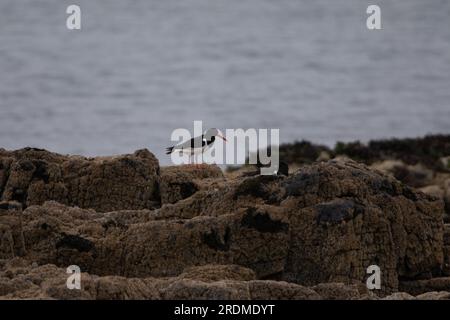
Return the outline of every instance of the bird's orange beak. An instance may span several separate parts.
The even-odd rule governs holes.
[[[227,139],[223,136],[219,134],[218,137],[222,138],[226,143],[227,141]]]

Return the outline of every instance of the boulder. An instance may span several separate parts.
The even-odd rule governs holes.
[[[333,160],[326,163],[319,163],[304,167],[283,182],[285,193],[281,206],[286,209],[289,220],[290,239],[288,256],[282,276],[284,280],[305,285],[313,285],[324,282],[340,282],[349,283],[353,280],[364,282],[368,276],[366,271],[369,266],[378,265],[381,270],[383,292],[394,292],[398,287],[398,277],[414,278],[427,273],[431,275],[435,270],[439,270],[443,260],[442,248],[443,242],[443,202],[409,188],[391,177],[371,170],[367,167],[352,161],[342,162]]]
[[[136,223],[133,215],[128,222],[124,217],[120,223],[113,217],[121,212],[104,214],[89,210],[64,206],[55,202],[48,202],[41,206],[32,206],[20,213],[22,224],[14,220],[16,213],[10,210],[0,221],[13,221],[8,224],[10,234],[16,235],[8,240],[2,249],[0,258],[9,258],[18,254],[21,247],[28,249],[19,255],[41,264],[55,264],[59,266],[78,265],[85,271],[100,275],[118,275],[131,277],[158,276],[175,276],[181,274],[188,267],[210,264],[236,264],[250,268],[255,271],[258,277],[265,277],[282,272],[288,248],[288,224],[282,218],[264,208],[243,208],[236,213],[217,216],[201,216],[191,219],[153,220],[149,217],[148,221]],[[23,234],[24,244],[19,236]]]
[[[77,156],[63,156],[38,149],[27,148],[11,152],[3,151],[0,155],[0,196],[3,201],[18,201],[24,206],[39,205],[51,199],[67,205],[93,209],[102,212],[124,209],[136,209],[151,208],[159,205],[160,201],[159,190],[159,167],[158,160],[147,150],[138,150],[134,154],[109,157],[88,158]]]

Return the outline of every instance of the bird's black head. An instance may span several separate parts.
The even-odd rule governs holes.
[[[215,141],[215,137],[219,137],[223,139],[225,141],[227,141],[225,137],[222,132],[218,129],[214,128],[211,128],[207,130],[204,135],[205,139],[208,141],[214,142]]]

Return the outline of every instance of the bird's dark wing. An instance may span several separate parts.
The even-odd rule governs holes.
[[[167,147],[166,150],[166,154],[171,154],[173,151],[174,147],[173,146],[171,147]]]
[[[206,144],[206,140],[204,140],[203,135],[201,136],[195,137],[187,141],[181,143],[173,147],[176,149],[191,149],[204,147]]]

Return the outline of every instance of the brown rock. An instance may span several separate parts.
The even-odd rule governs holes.
[[[408,277],[413,278],[440,268],[443,260],[442,249],[443,226],[442,221],[443,206],[441,202],[415,191],[388,176],[380,174],[352,161],[346,162],[331,161],[305,167],[284,181],[287,198],[280,204],[289,211],[290,244],[287,262],[282,277],[286,281],[309,285],[330,281],[349,283],[353,280],[364,282],[367,277],[366,270],[370,265],[378,265],[381,269],[383,291],[388,292],[396,291],[398,284],[398,277]]]
[[[161,200],[162,204],[170,203],[174,203],[180,200],[190,197],[200,189],[202,184],[209,180],[223,178],[223,174],[219,166],[202,164],[203,165],[195,165],[175,166],[165,167],[161,168],[161,181],[160,186]]]
[[[436,185],[431,185],[418,189],[421,191],[429,195],[442,200],[444,199],[444,192],[441,187],[440,187]]]
[[[371,293],[352,287],[353,283],[365,283],[367,267],[374,264],[381,268],[383,294],[398,290],[398,279],[414,280],[439,274],[443,259],[443,203],[423,193],[415,191],[393,178],[351,161],[327,161],[303,167],[289,177],[273,176],[239,177],[233,180],[218,178],[195,180],[200,189],[187,198],[154,210],[123,210],[104,213],[92,210],[70,207],[53,202],[30,206],[22,212],[13,210],[7,204],[0,216],[3,237],[1,242],[0,259],[10,259],[14,256],[21,256],[40,265],[51,264],[64,268],[73,264],[79,265],[83,271],[93,275],[118,277],[106,282],[115,284],[105,289],[106,295],[119,296],[119,288],[145,286],[149,288],[143,296],[181,298],[190,296],[249,298],[249,282],[254,281],[251,272],[244,271],[233,265],[251,269],[256,279],[287,281],[290,286],[279,288],[273,283],[265,283],[266,291],[282,292],[281,296],[309,296],[303,289],[294,285],[310,286],[330,282],[342,282],[351,286],[329,285],[325,288],[313,289],[323,298],[371,298]],[[62,168],[72,161],[86,164],[87,168],[101,164],[103,160],[71,159],[44,153],[41,161],[52,161]],[[119,277],[136,277],[143,279],[150,277],[181,277],[176,281],[172,280],[157,295],[155,287],[161,288],[161,282],[128,282]],[[117,206],[116,199],[110,203],[104,198],[97,202],[100,207]],[[46,296],[65,297],[52,283],[53,294],[46,291]],[[72,172],[77,177],[86,173],[84,167],[78,167]],[[91,290],[86,293],[95,298],[99,294]],[[227,265],[228,267],[212,267],[206,265]],[[184,288],[185,292],[177,292],[175,288]],[[117,158],[108,160],[116,164]],[[137,208],[143,203],[138,200]]]
[[[397,179],[410,186],[417,187],[423,187],[429,185],[432,181],[434,177],[434,171],[428,168],[421,164],[408,165],[399,160],[386,160],[380,163],[375,163],[371,165],[371,168],[382,171],[384,173],[389,174],[393,176]]]
[[[413,296],[405,292],[397,292],[383,298],[382,300],[414,300],[417,299]]]
[[[162,290],[162,295],[163,299],[172,300],[235,300],[250,299],[250,297],[247,284],[242,282],[232,281],[226,280],[214,282],[203,282],[186,279],[182,279],[171,284]]]
[[[428,292],[417,296],[416,298],[419,300],[450,300],[450,292],[444,291],[440,291],[442,292]]]
[[[121,223],[113,218],[114,213],[103,214],[90,210],[69,207],[53,202],[48,202],[41,206],[31,206],[22,213],[23,226],[17,224],[11,225],[11,234],[19,234],[23,232],[27,259],[43,264],[51,263],[59,266],[78,265],[85,271],[99,275],[146,276],[175,276],[181,274],[185,268],[209,264],[236,264],[248,267],[255,271],[258,277],[264,277],[279,273],[283,270],[288,248],[288,224],[267,208],[244,208],[235,213],[212,217],[202,216],[187,220],[162,220],[134,223],[134,216],[129,224],[123,216]],[[7,248],[20,246],[19,238],[9,240]],[[5,250],[5,258],[11,258],[10,250]],[[10,214],[5,216],[10,220],[14,217]]]
[[[312,289],[296,284],[295,284],[282,281],[258,280],[248,282],[250,293],[250,298],[253,300],[317,300],[322,299],[320,295]]]
[[[101,212],[123,209],[139,209],[155,207],[160,201],[158,190],[159,184],[159,167],[158,160],[147,150],[140,150],[131,155],[126,155],[111,157],[87,158],[76,156],[69,157],[51,153],[44,150],[27,148],[11,152],[4,151],[0,155],[0,183],[1,199],[5,201],[17,201],[26,206],[41,204],[49,200],[54,200],[68,205],[94,209]]]
[[[190,267],[184,270],[182,274],[177,278],[184,279],[199,280],[205,282],[212,282],[222,280],[227,280],[246,281],[255,280],[256,276],[253,270],[237,265],[229,264],[231,265],[206,265],[194,267]]]
[[[450,277],[441,277],[437,278],[427,279],[422,280],[410,281],[401,281],[399,286],[400,290],[409,293],[413,295],[417,295],[428,292],[435,291],[450,291]]]
[[[320,295],[323,299],[328,300],[352,300],[359,299],[362,293],[367,293],[367,288],[365,291],[361,286],[355,285],[346,285],[342,283],[321,283],[311,288]]]

